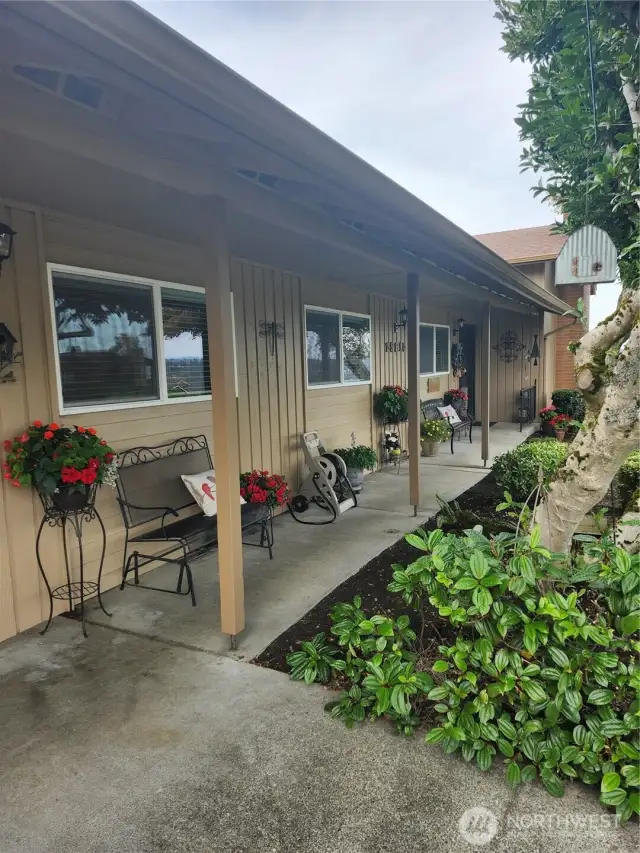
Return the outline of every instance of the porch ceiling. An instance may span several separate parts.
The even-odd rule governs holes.
[[[561,314],[568,307],[421,201],[134,4],[128,2],[98,3],[82,2],[5,2],[0,8],[0,55],[5,73],[0,78],[0,127],[37,145],[45,138],[50,148],[193,196],[223,196],[231,209],[231,236],[235,253],[307,272],[347,279],[380,292],[404,296],[404,271],[419,272],[433,294],[456,292],[479,301],[488,300],[521,310],[534,307]],[[16,66],[43,67],[60,73],[56,96],[16,76]],[[65,96],[66,74],[99,88],[98,106],[80,106]],[[374,276],[379,286],[370,287]]]

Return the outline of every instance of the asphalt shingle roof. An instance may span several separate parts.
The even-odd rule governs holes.
[[[553,225],[549,225],[475,235],[475,238],[504,259],[511,262],[523,262],[529,260],[555,259],[559,254],[567,239],[567,235],[553,233]]]

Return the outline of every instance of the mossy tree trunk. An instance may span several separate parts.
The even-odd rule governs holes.
[[[576,348],[576,384],[584,393],[587,406],[585,424],[572,443],[566,463],[560,468],[536,514],[536,521],[540,524],[543,544],[554,552],[568,552],[576,529],[587,513],[604,498],[613,478],[629,454],[639,446],[638,416],[639,412],[640,340],[640,291],[623,290],[616,313],[585,335]],[[629,550],[637,550],[640,543],[636,526],[628,523],[632,517],[626,516],[622,523],[624,543]]]

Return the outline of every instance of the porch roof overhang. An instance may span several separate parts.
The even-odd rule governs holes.
[[[568,306],[398,184],[129,0],[105,3],[86,2],[12,2],[5,4],[14,26],[41,39],[54,38],[92,61],[133,82],[156,108],[162,99],[202,128],[178,144],[190,143],[193,161],[203,165],[202,145],[211,157],[210,174],[221,169],[214,191],[204,182],[201,195],[219,193],[232,203],[244,200],[244,210],[250,210],[258,192],[264,197],[264,209],[277,213],[284,225],[300,232],[304,222],[308,234],[322,233],[332,245],[375,259],[388,269],[415,273],[468,293],[470,299],[505,302],[505,307],[541,309],[558,315],[568,310]],[[191,193],[198,194],[197,181],[189,176]],[[205,126],[216,131],[212,139],[201,129]],[[165,137],[173,130],[175,143],[175,129],[162,127]],[[194,143],[202,146],[195,154]]]

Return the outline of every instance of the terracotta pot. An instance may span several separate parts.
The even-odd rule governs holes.
[[[438,455],[440,442],[433,441],[428,439],[421,439],[421,445],[422,455],[426,457],[433,457]]]
[[[74,485],[60,484],[55,492],[51,496],[51,500],[54,506],[59,510],[63,512],[78,512],[85,508],[88,502],[90,486],[86,485]]]
[[[560,441],[564,441],[566,432],[566,430],[562,429],[557,429],[553,432],[555,432],[555,437]]]

